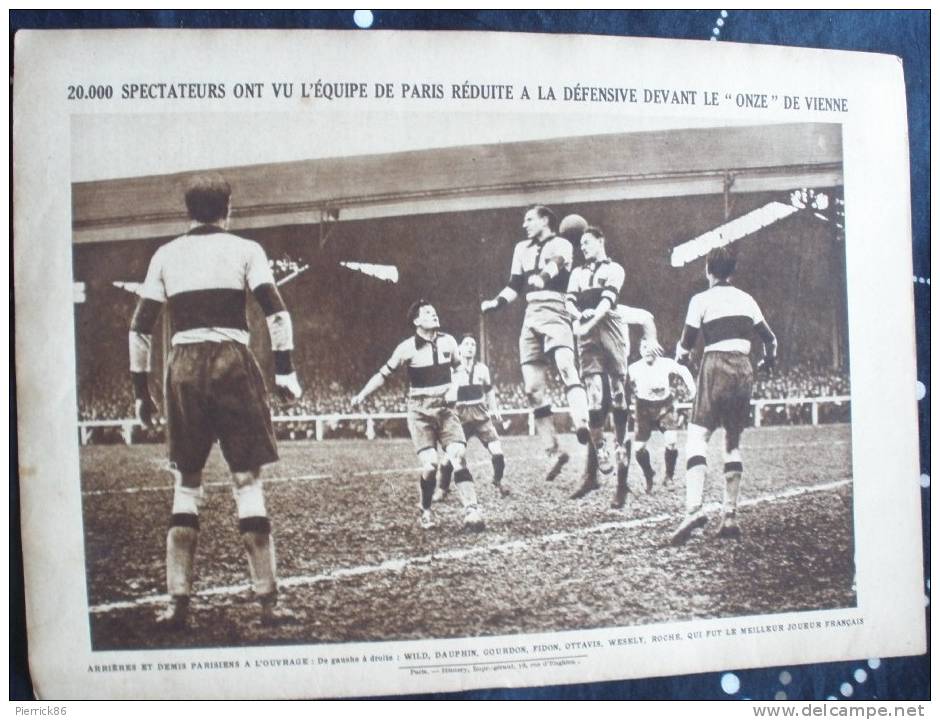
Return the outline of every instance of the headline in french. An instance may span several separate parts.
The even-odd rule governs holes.
[[[438,82],[372,82],[318,81],[240,82],[144,82],[124,83],[118,86],[94,83],[67,85],[66,98],[71,101],[148,100],[253,100],[270,99],[283,101],[329,102],[368,99],[430,101],[513,101],[674,106],[730,107],[742,109],[756,109],[846,113],[850,105],[846,97],[744,91],[731,92],[697,88],[661,88],[598,86],[587,84],[564,85],[480,83],[468,81],[447,84]]]

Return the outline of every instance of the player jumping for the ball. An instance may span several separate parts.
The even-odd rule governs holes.
[[[514,247],[509,284],[493,299],[481,303],[482,312],[489,312],[512,302],[524,292],[527,304],[519,342],[520,359],[526,395],[532,408],[537,431],[542,441],[550,465],[545,480],[554,480],[570,457],[560,450],[547,389],[548,359],[552,358],[564,385],[571,414],[579,442],[586,445],[590,439],[587,397],[575,363],[573,331],[565,304],[565,294],[572,265],[573,247],[568,240],[555,234],[556,220],[554,213],[543,205],[534,205],[525,212],[523,226],[527,238]]]
[[[696,392],[696,386],[690,370],[673,359],[651,353],[643,340],[640,345],[641,359],[631,364],[629,368],[629,376],[634,388],[636,407],[635,456],[644,474],[647,492],[651,492],[655,475],[649,453],[645,447],[654,429],[663,433],[665,474],[664,483],[668,485],[673,479],[678,454],[676,432],[678,425],[674,399],[670,382],[671,375],[678,375],[686,386],[693,400]]]
[[[407,368],[409,383],[408,406],[408,427],[421,467],[420,485],[421,527],[427,530],[435,527],[431,507],[437,481],[438,460],[437,446],[442,447],[455,467],[454,479],[459,497],[465,510],[464,528],[480,532],[485,526],[479,507],[473,479],[465,459],[466,440],[460,421],[448,396],[452,388],[452,371],[459,363],[457,343],[451,335],[440,332],[440,324],[436,310],[429,302],[419,298],[409,309],[407,316],[415,328],[415,334],[399,344],[388,361],[351,400],[355,407],[382,385],[390,374],[403,365]]]
[[[629,349],[629,324],[642,324],[649,352],[661,351],[656,340],[656,327],[651,314],[647,311],[616,304],[625,279],[624,267],[607,256],[605,234],[598,227],[586,227],[580,239],[580,247],[586,262],[571,273],[566,300],[568,310],[575,320],[574,331],[577,337],[581,370],[587,389],[590,413],[590,428],[592,440],[588,448],[587,466],[581,485],[571,499],[580,499],[599,487],[597,472],[610,473],[613,467],[603,430],[608,412],[612,412],[617,446],[618,485],[612,506],[618,510],[625,505],[628,493],[627,477],[630,459],[630,442],[627,435],[629,414],[630,390],[627,380]]]
[[[702,506],[707,464],[707,445],[713,431],[720,426],[725,428],[724,469],[725,481],[722,520],[718,533],[719,537],[737,537],[740,533],[735,516],[743,470],[739,446],[741,434],[748,422],[754,371],[750,362],[751,337],[755,332],[763,342],[764,354],[757,369],[772,369],[775,360],[777,341],[752,295],[730,285],[729,280],[736,268],[736,257],[728,247],[720,247],[709,251],[706,261],[706,274],[710,288],[691,298],[681,340],[676,351],[676,360],[683,361],[694,348],[700,330],[704,340],[704,350],[698,380],[698,393],[695,399],[687,435],[686,516],[670,539],[673,545],[685,543],[696,529],[708,524]]]
[[[494,423],[502,422],[489,368],[483,363],[476,361],[477,341],[471,334],[463,335],[459,348],[460,363],[453,372],[453,381],[456,388],[456,407],[467,441],[476,436],[490,454],[493,470],[493,484],[504,498],[510,493],[503,483],[505,461],[499,436]],[[449,492],[454,467],[446,456],[440,467],[439,489],[441,498]]]

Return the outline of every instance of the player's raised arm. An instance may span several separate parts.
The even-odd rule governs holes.
[[[622,321],[630,325],[638,325],[642,327],[643,333],[642,339],[647,345],[648,352],[657,357],[663,356],[663,350],[658,341],[658,333],[653,314],[649,311],[644,309],[621,304],[617,306],[617,309]]]
[[[157,409],[149,390],[149,374],[151,370],[151,354],[152,332],[166,298],[165,288],[162,277],[162,254],[158,250],[151,260],[145,281],[140,290],[140,296],[130,323],[129,338],[129,362],[135,400],[135,413],[141,424],[148,428],[152,427],[157,413]]]
[[[298,400],[303,392],[292,363],[293,337],[291,317],[278,290],[265,253],[260,245],[253,244],[249,260],[247,275],[247,283],[265,315],[270,337],[275,367],[275,386],[279,397],[284,401]]]
[[[351,400],[352,406],[358,406],[374,392],[384,385],[386,378],[390,376],[402,363],[402,347],[400,344],[386,363],[368,380],[366,384]]]
[[[485,313],[500,308],[513,302],[525,288],[525,274],[522,268],[521,255],[518,244],[514,250],[512,262],[509,282],[493,299],[485,300],[481,303],[481,312]]]
[[[758,369],[763,370],[771,370],[775,364],[777,349],[777,341],[776,337],[762,316],[761,319],[755,325],[755,331],[762,340],[764,349],[764,356],[759,362]]]

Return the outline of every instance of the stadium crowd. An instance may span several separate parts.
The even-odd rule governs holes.
[[[338,381],[320,377],[313,371],[306,373],[301,369],[305,390],[304,397],[297,404],[285,405],[272,397],[274,415],[325,415],[402,413],[406,410],[404,375],[397,374],[379,391],[367,399],[362,409],[354,410],[350,402],[354,390]],[[821,363],[801,363],[780,370],[771,376],[755,379],[754,399],[780,399],[850,395],[848,372],[833,369]],[[108,376],[107,384],[102,377],[98,382],[81,384],[79,401],[79,421],[131,419],[134,413],[133,398],[129,380],[115,376]],[[499,383],[499,371],[493,374],[497,377],[496,391],[500,407],[507,410],[520,410],[529,408],[522,385],[518,383]],[[551,388],[553,404],[558,407],[565,406],[564,391],[557,383]],[[677,381],[673,387],[679,402],[688,400],[684,385]]]

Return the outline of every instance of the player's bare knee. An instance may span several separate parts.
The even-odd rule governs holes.
[[[573,362],[559,362],[558,369],[560,377],[564,385],[567,387],[574,385],[579,385],[581,381],[576,368]]]
[[[674,430],[670,430],[663,433],[664,444],[667,449],[672,450],[676,448],[677,442],[677,435]]]
[[[260,483],[260,469],[252,469],[247,471],[233,471],[232,476],[233,482],[236,489],[253,485],[253,484]]]
[[[645,448],[646,441],[633,441],[633,448],[636,453],[638,453]]]
[[[584,380],[588,401],[588,406],[590,411],[601,411],[604,407],[604,392],[602,376],[598,374],[592,374],[585,376]]]
[[[704,427],[694,424],[690,424],[688,428],[686,454],[690,464],[694,458],[700,458],[704,461],[707,455],[707,450],[708,440],[711,433]]]
[[[433,448],[428,448],[418,453],[418,459],[422,475],[426,477],[435,475],[438,468],[438,459],[436,450]]]
[[[466,447],[461,443],[451,443],[446,449],[447,455],[454,467],[458,469],[466,467]]]
[[[726,431],[725,438],[725,454],[738,451],[740,444],[741,432],[734,432]]]
[[[172,516],[183,515],[197,515],[204,499],[204,493],[201,483],[201,473],[183,473],[172,470],[174,477],[174,492],[172,512]]]
[[[492,455],[503,455],[503,450],[501,445],[501,441],[496,440],[490,443],[487,447],[488,452]]]

